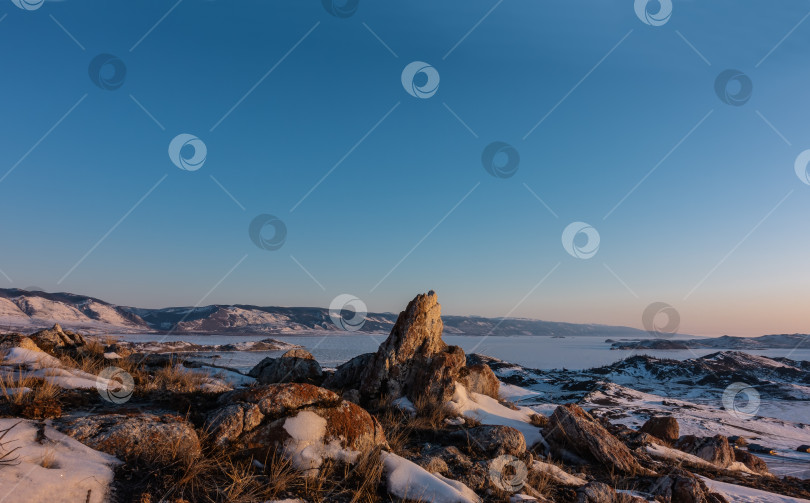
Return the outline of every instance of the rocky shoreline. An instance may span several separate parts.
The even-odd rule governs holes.
[[[0,334],[0,498],[5,487],[18,487],[5,501],[76,501],[97,502],[296,501],[555,502],[587,503],[793,501],[810,498],[810,480],[775,475],[743,435],[735,438],[714,432],[709,424],[697,429],[681,410],[686,402],[648,399],[649,395],[598,378],[621,380],[622,372],[648,387],[656,379],[672,381],[674,370],[662,365],[657,377],[651,364],[645,377],[629,368],[645,368],[641,360],[579,374],[543,373],[479,355],[469,355],[442,340],[443,325],[437,295],[431,292],[416,296],[397,318],[388,337],[375,352],[360,355],[333,370],[322,368],[307,350],[291,346],[281,357],[264,359],[246,375],[186,360],[180,353],[229,349],[191,349],[185,345],[155,347],[102,342],[58,327],[29,335]],[[784,376],[773,388],[787,390],[790,380],[807,380],[807,368],[782,362]],[[633,400],[647,400],[643,414],[631,418],[622,407]],[[738,370],[739,361],[720,356],[702,364]],[[688,367],[678,379],[688,386]]]

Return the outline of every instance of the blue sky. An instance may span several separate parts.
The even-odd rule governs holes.
[[[806,321],[810,190],[794,173],[794,159],[810,146],[807,49],[810,36],[807,2],[785,1],[778,9],[756,1],[674,2],[670,19],[658,27],[643,23],[630,1],[572,1],[360,2],[352,16],[336,18],[318,1],[61,1],[26,12],[9,0],[0,4],[0,118],[0,230],[0,285],[85,293],[116,303],[144,307],[222,303],[325,306],[340,293],[356,294],[373,311],[399,311],[414,294],[435,288],[446,312],[641,326],[641,313],[652,301],[668,302],[680,312],[683,333],[750,334],[810,331]],[[192,134],[206,144],[207,158],[196,172],[178,169],[167,154],[170,142],[179,134]],[[428,99],[411,96],[400,82],[403,69],[414,60],[430,64],[440,76],[438,91]],[[564,229],[573,222],[586,222],[599,232],[599,250],[588,260],[571,256],[560,241]],[[287,226],[286,240],[277,251],[258,248],[247,233],[251,221],[261,213],[275,216]],[[481,154],[495,140],[511,145],[521,158],[515,176],[498,179],[483,168]],[[715,92],[715,78],[726,69],[737,69],[754,84],[750,99],[739,107],[724,103]],[[114,54],[127,68],[121,88],[100,89],[87,70],[98,54]]]

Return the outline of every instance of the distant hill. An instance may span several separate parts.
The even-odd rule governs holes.
[[[50,293],[17,289],[0,289],[0,329],[29,331],[50,326],[57,322],[66,327],[89,332],[132,333],[163,332],[205,334],[246,335],[289,334],[319,332],[342,332],[331,322],[328,308],[310,307],[265,307],[249,305],[210,305],[198,307],[172,307],[157,309],[146,309],[114,305],[96,298],[68,293]],[[486,335],[497,336],[520,335],[555,336],[563,337],[591,335],[621,337],[637,337],[648,334],[641,330],[627,327],[592,324],[576,324],[516,318],[501,319],[472,316],[446,316],[442,317],[446,335]],[[394,313],[369,313],[360,333],[389,333],[398,315]]]

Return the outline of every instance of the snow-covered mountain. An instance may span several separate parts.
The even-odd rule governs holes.
[[[50,293],[17,289],[0,289],[0,329],[28,331],[51,326],[57,322],[68,328],[90,332],[118,332],[123,333],[162,332],[206,334],[278,334],[320,331],[339,331],[332,321],[327,308],[311,307],[266,307],[250,305],[212,305],[196,307],[172,307],[157,309],[147,309],[114,305],[96,298],[68,293]],[[638,337],[647,333],[634,328],[591,324],[578,324],[514,318],[501,319],[472,316],[443,316],[445,335],[489,335],[493,336],[514,335],[563,336],[597,335],[619,337]],[[398,313],[367,313],[361,332],[374,333],[388,333],[396,320]]]

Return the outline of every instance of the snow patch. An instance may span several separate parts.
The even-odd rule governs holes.
[[[121,463],[114,457],[92,449],[46,425],[44,431],[45,439],[40,443],[36,440],[38,427],[37,422],[15,419],[0,419],[0,430],[14,426],[4,438],[5,450],[18,449],[10,455],[17,458],[17,463],[0,469],[0,496],[4,497],[13,493],[13,500],[22,502],[45,501],[52,503],[73,503],[77,501],[95,503],[106,501],[113,474],[112,466]]]
[[[381,452],[387,479],[388,491],[398,497],[411,500],[428,501],[434,503],[477,503],[481,501],[474,491],[462,483],[449,479],[438,474],[432,474],[416,464],[404,458],[388,452]]]

